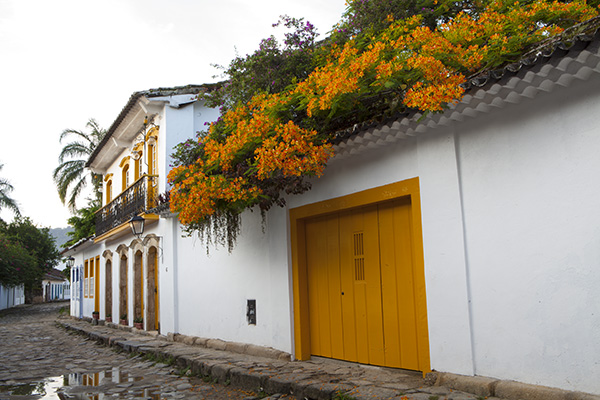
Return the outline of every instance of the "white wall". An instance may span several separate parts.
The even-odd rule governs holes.
[[[460,164],[473,311],[473,330],[476,373],[590,392],[600,393],[600,363],[600,314],[597,309],[600,299],[600,214],[599,209],[600,187],[598,180],[600,169],[600,116],[596,110],[600,100],[600,80],[576,82],[573,87],[555,93],[540,95],[535,102],[512,106],[504,111],[465,125],[460,135]]]
[[[595,108],[600,102],[600,79],[588,80],[537,97],[445,128],[440,128],[353,156],[331,160],[323,178],[314,181],[312,191],[288,199],[288,208],[296,207],[419,176],[420,186],[431,366],[434,370],[487,376],[600,394],[598,355],[600,351],[600,292],[596,288],[600,278],[600,215],[598,211],[600,159],[596,154],[600,146],[600,116]],[[161,237],[162,255],[159,260],[161,334],[172,332],[274,347],[284,351],[293,352],[290,248],[287,209],[275,208],[269,212],[264,235],[259,212],[243,214],[242,233],[234,252],[212,248],[207,256],[204,243],[193,237],[185,239],[175,219],[162,219],[147,231]],[[171,138],[161,150],[161,176],[168,166],[168,150],[199,124],[194,106],[167,110],[160,130]],[[257,300],[257,326],[246,324],[246,300]],[[113,258],[113,306],[118,304],[118,257]],[[114,252],[119,243],[129,244],[132,238],[128,236],[105,245]],[[129,280],[133,277],[130,258]]]
[[[311,192],[289,199],[290,206],[295,207],[417,176],[420,181],[431,364],[432,369],[463,374],[475,374],[588,392],[599,393],[600,315],[596,310],[600,300],[600,214],[598,210],[600,165],[600,114],[596,111],[600,100],[600,80],[594,75],[594,81],[578,82],[571,88],[558,88],[557,92],[541,95],[533,101],[507,107],[451,127],[440,129],[375,150],[366,150],[359,155],[332,161],[323,178],[315,181]]]
[[[11,287],[0,284],[0,310],[10,308],[15,306],[20,305],[25,303],[24,286],[22,285],[13,286]]]
[[[195,237],[180,238],[178,242],[179,254],[177,273],[177,297],[178,333],[272,347],[288,352],[292,351],[290,316],[291,310],[288,263],[287,258],[287,218],[285,209],[274,209],[269,215],[263,235],[260,212],[246,212],[243,216],[241,239],[230,255],[225,248],[212,248],[207,256],[205,244]],[[249,325],[246,318],[246,308],[248,299],[256,300],[257,325]]]

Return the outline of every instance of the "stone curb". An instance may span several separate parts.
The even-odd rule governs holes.
[[[115,334],[95,331],[96,326],[78,323],[56,322],[65,329],[80,334],[107,346],[116,347],[131,353],[146,354],[158,359],[167,360],[171,364],[206,378],[210,377],[216,383],[225,384],[240,389],[261,393],[291,395],[299,399],[327,400],[332,398],[339,392],[358,399],[376,398],[380,395],[391,398],[393,391],[382,387],[368,387],[360,389],[343,383],[335,384],[327,383],[313,379],[310,374],[300,370],[292,372],[277,372],[268,375],[261,372],[254,371],[252,367],[241,367],[228,362],[225,356],[220,359],[213,359],[191,352],[190,346],[195,347],[240,354],[251,357],[261,357],[267,362],[284,363],[289,362],[289,354],[268,348],[213,339],[205,339],[176,334],[170,334],[166,337],[115,324],[106,324],[106,328],[114,328]],[[432,372],[425,379],[435,385],[427,392],[434,393],[437,386],[469,393],[484,398],[500,398],[510,400],[600,400],[600,395],[596,395],[479,376],[467,376],[449,373]],[[407,390],[407,394],[426,399],[428,394],[419,390]]]
[[[439,373],[435,386],[443,386],[485,397],[496,397],[509,400],[600,400],[600,395],[597,395],[574,391],[570,391],[554,388],[506,380],[502,380],[479,376],[467,376],[449,373]]]
[[[285,377],[276,375],[270,376],[254,372],[250,369],[238,367],[223,361],[207,360],[188,354],[190,349],[180,348],[174,348],[169,344],[180,343],[190,346],[182,340],[170,340],[164,337],[150,338],[143,341],[119,337],[115,337],[74,324],[63,322],[57,323],[65,329],[86,336],[102,345],[119,348],[127,352],[141,354],[148,354],[161,359],[171,361],[168,363],[183,369],[189,369],[192,373],[211,378],[216,383],[230,385],[235,388],[261,393],[292,395],[296,398],[322,400],[331,399],[337,391],[347,392],[353,388],[343,384],[336,385],[330,384],[325,385],[309,379],[295,380],[296,375],[291,377]],[[285,357],[273,357],[274,353],[261,351],[259,346],[254,346],[253,352],[258,354],[244,353],[247,355],[280,360],[285,360]],[[236,352],[228,345],[223,346],[219,341],[213,345],[201,346],[211,349]],[[136,329],[122,329],[119,325],[118,329],[128,331],[133,334],[142,334]],[[161,348],[158,343],[163,342],[166,346]]]

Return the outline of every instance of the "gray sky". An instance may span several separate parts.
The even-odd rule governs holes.
[[[210,64],[227,65],[236,54],[244,55],[255,50],[260,40],[272,34],[279,36],[284,32],[271,26],[283,14],[308,20],[316,26],[322,38],[340,18],[345,7],[344,0],[210,0],[113,0],[95,1],[69,0],[0,0],[0,114],[2,125],[0,133],[0,163],[5,164],[0,174],[14,185],[12,196],[19,204],[22,212],[40,226],[65,227],[70,213],[60,202],[52,179],[52,171],[58,164],[57,158],[62,146],[58,141],[61,131],[67,128],[83,130],[89,118],[95,118],[102,127],[108,128],[133,92],[153,88],[213,82],[218,71]],[[12,213],[3,211],[0,215],[6,222],[13,219]]]

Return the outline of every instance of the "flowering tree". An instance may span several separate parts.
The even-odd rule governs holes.
[[[340,40],[328,40],[317,49],[312,47],[312,70],[307,62],[301,71],[312,71],[304,77],[292,72],[281,81],[287,84],[269,86],[268,79],[246,91],[236,89],[237,97],[224,108],[222,117],[195,141],[183,144],[174,156],[176,163],[168,178],[171,185],[171,211],[179,213],[180,220],[189,230],[216,235],[219,243],[227,243],[231,251],[239,226],[239,213],[257,205],[263,212],[273,205],[284,205],[283,193],[301,193],[311,187],[306,177],[319,177],[332,153],[331,139],[336,130],[367,120],[414,109],[424,112],[438,112],[462,97],[466,76],[516,60],[533,45],[560,33],[567,27],[598,15],[596,10],[580,0],[568,3],[534,0],[524,3],[495,0],[482,6],[472,3],[461,11],[452,11],[430,22],[420,13],[399,14],[403,19],[397,19],[393,13],[379,17],[386,22],[381,24],[365,24]],[[248,89],[265,65],[237,70],[232,75],[232,83]],[[338,30],[354,21],[367,0],[353,0]]]

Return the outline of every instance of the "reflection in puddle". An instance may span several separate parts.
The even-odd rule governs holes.
[[[84,374],[76,373],[72,373],[64,376],[67,380],[66,386],[97,386],[104,384],[112,383],[116,384],[141,381],[144,378],[140,376],[133,376],[124,371],[120,371],[120,368],[116,367],[111,370],[95,373]]]
[[[66,384],[65,377],[51,377],[40,381],[25,383],[18,383],[7,385],[0,385],[0,399],[2,400],[6,399],[21,398],[45,400],[59,400],[60,398],[57,393],[59,389],[63,387]]]
[[[157,387],[148,388],[146,387],[134,387],[132,383],[140,381],[144,378],[140,376],[134,376],[127,372],[122,371],[117,367],[110,370],[96,373],[83,374],[77,373],[73,373],[65,376],[65,385],[74,389],[66,396],[61,396],[65,399],[90,400],[102,400],[110,398],[130,397],[142,397],[145,399],[160,400],[161,398]],[[93,387],[98,389],[91,391],[80,391],[86,387],[90,388]]]
[[[158,386],[150,387],[135,387],[134,383],[143,380],[142,376],[134,376],[116,367],[111,370],[95,373],[73,373],[59,377],[47,378],[39,381],[24,383],[17,383],[9,385],[0,385],[0,400],[15,400],[19,399],[36,400],[65,400],[69,399],[86,400],[102,400],[111,398],[136,397],[141,397],[145,399],[159,400],[162,398]]]

